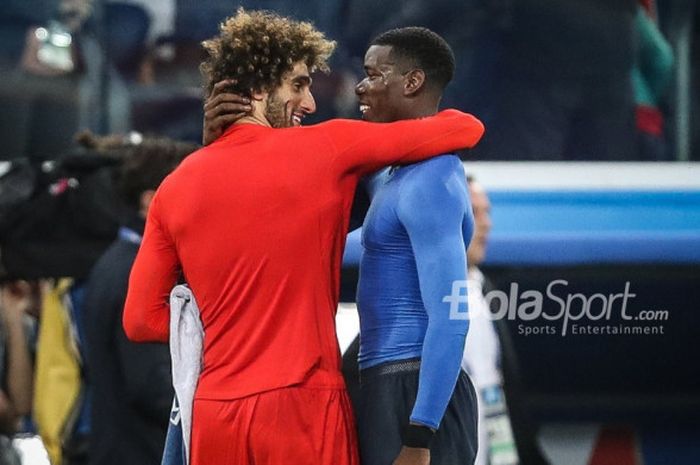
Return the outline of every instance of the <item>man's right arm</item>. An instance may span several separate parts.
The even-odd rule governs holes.
[[[474,116],[455,110],[445,110],[434,116],[412,120],[404,120],[391,123],[373,123],[349,120],[333,120],[317,126],[324,129],[337,154],[333,161],[344,172],[351,172],[361,176],[369,173],[389,164],[407,164],[417,162],[440,154],[473,147],[480,139],[484,131],[484,125]]]

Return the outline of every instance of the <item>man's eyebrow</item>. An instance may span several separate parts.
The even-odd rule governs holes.
[[[299,83],[305,85],[311,85],[312,81],[312,78],[308,75],[301,75],[294,77],[292,80],[293,83]]]

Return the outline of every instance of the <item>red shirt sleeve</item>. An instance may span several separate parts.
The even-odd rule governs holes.
[[[157,193],[150,206],[142,243],[131,271],[123,317],[123,324],[126,335],[134,342],[167,342],[169,337],[169,294],[176,283],[180,272],[180,266],[174,243],[163,227],[159,219],[160,206]]]
[[[343,170],[354,171],[361,175],[370,173],[390,164],[407,164],[417,162],[438,155],[472,147],[479,141],[485,131],[483,125],[475,116],[451,109],[442,111],[434,116],[411,120],[405,120],[389,123],[374,123],[350,120],[334,120],[319,126],[326,128],[328,136],[337,153],[334,162],[339,164]]]

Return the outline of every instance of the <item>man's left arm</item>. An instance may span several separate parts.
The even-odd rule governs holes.
[[[465,219],[469,222],[469,203],[463,171],[458,160],[449,157],[440,160],[438,168],[430,177],[407,187],[400,195],[399,217],[409,236],[415,257],[422,299],[428,315],[428,326],[423,345],[418,394],[411,417],[411,423],[437,429],[452,395],[459,373],[464,344],[469,324],[466,313],[466,245],[470,238],[471,231],[463,231]]]
[[[161,221],[159,190],[154,197],[149,210],[143,239],[131,271],[123,316],[123,327],[128,338],[135,342],[168,342],[169,334],[169,295],[180,274],[180,265],[174,243]]]

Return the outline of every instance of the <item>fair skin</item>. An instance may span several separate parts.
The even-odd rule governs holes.
[[[316,112],[316,103],[311,91],[312,81],[307,64],[302,61],[294,63],[292,70],[287,72],[283,75],[281,85],[272,91],[251,91],[251,99],[225,91],[228,87],[236,82],[232,80],[225,80],[217,83],[214,87],[204,106],[204,119],[203,144],[208,145],[222,135],[226,128],[233,124],[256,124],[275,128],[294,127],[300,126],[305,116]]]
[[[0,421],[4,429],[16,430],[18,419],[30,412],[32,402],[33,376],[31,360],[23,323],[23,317],[30,309],[33,304],[32,290],[30,284],[25,281],[18,281],[3,285],[0,295],[0,323],[5,329],[7,349],[7,365],[6,365],[8,385],[7,393],[0,391]]]
[[[491,206],[488,196],[482,185],[476,181],[472,181],[469,185],[469,190],[474,218],[474,232],[467,253],[468,262],[470,266],[477,266],[483,262],[485,256],[488,237],[492,226],[490,214]]]
[[[306,115],[316,112],[316,104],[311,91],[312,80],[306,62],[296,62],[291,70],[283,75],[281,85],[272,91],[252,91],[252,110],[250,114],[243,117],[234,123],[234,125],[250,123],[276,128],[295,127],[300,126]]]

